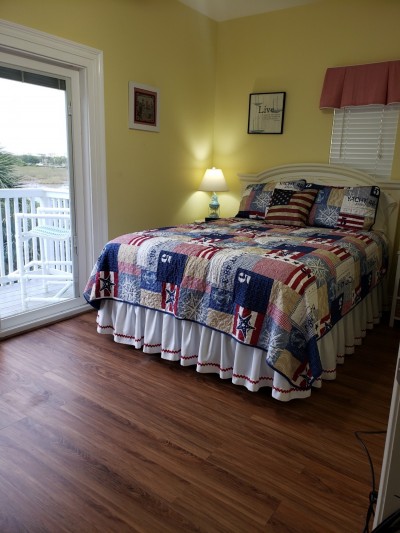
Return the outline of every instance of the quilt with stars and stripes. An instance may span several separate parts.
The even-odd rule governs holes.
[[[286,377],[294,387],[307,390],[322,373],[317,341],[381,282],[387,271],[388,259],[387,239],[381,232],[344,230],[310,227],[298,227],[266,224],[265,221],[233,218],[217,220],[211,223],[182,225],[138,232],[121,236],[107,243],[98,258],[84,292],[85,299],[97,309],[103,299],[112,299],[170,314],[179,319],[192,321],[230,336],[240,343],[257,347],[264,351],[268,365]]]

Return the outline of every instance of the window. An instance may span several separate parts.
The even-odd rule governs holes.
[[[364,171],[378,178],[389,178],[391,174],[392,164],[395,146],[400,107],[399,103],[390,105],[376,105],[347,107],[334,110],[330,155],[330,164],[343,165]]]

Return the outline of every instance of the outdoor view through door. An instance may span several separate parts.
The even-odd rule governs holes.
[[[0,65],[0,211],[2,226],[0,237],[0,319],[40,310],[45,307],[69,300],[75,296],[74,272],[74,258],[71,226],[73,202],[71,198],[68,132],[68,81],[43,74]]]

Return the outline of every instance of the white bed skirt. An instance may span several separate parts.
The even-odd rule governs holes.
[[[150,354],[160,353],[162,358],[172,361],[180,361],[182,366],[196,365],[196,370],[201,373],[218,373],[221,379],[231,379],[233,384],[245,386],[249,391],[256,392],[262,387],[271,387],[273,398],[282,401],[309,397],[312,390],[299,390],[291,386],[287,380],[268,366],[265,360],[265,351],[240,344],[231,337],[195,323],[176,319],[171,315],[111,300],[102,300],[97,319],[97,332],[104,334],[112,334],[116,342],[131,345]],[[345,356],[354,352],[354,347],[361,344],[367,330],[380,321],[382,309],[382,286],[380,285],[351,312],[347,315],[327,334],[318,343],[324,372],[321,378],[314,383],[313,387],[320,388],[323,380],[334,380],[336,376],[336,366],[344,362]]]

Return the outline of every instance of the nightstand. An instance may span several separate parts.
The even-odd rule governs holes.
[[[400,297],[399,293],[400,271],[400,250],[397,253],[397,262],[395,279],[391,311],[389,324],[392,328],[394,324],[394,320],[400,320]]]
[[[203,219],[198,219],[194,221],[194,223],[199,224],[207,223],[210,222],[214,221],[219,220],[219,218],[211,217],[206,217]]]

